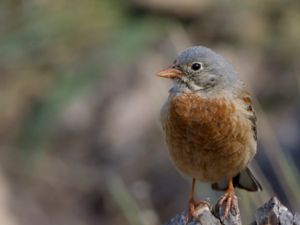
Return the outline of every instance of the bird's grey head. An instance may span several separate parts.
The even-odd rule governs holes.
[[[219,90],[224,88],[231,87],[238,81],[235,70],[233,68],[230,63],[229,63],[220,55],[208,48],[200,46],[196,46],[188,48],[181,53],[174,62],[172,66],[162,71],[157,74],[159,76],[173,79],[175,82],[175,86],[183,90],[185,89],[191,91],[204,91]]]

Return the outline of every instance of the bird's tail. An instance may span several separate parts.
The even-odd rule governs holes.
[[[253,174],[248,167],[242,171],[237,175],[233,178],[233,183],[234,187],[238,187],[238,188],[253,192],[258,191],[262,191],[262,186],[254,176]],[[228,181],[226,180],[224,180],[217,183],[214,183],[210,186],[212,186],[212,189],[219,191],[223,191],[227,190],[228,186]]]

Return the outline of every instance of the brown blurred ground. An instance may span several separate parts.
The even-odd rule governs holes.
[[[254,94],[258,113],[259,137],[259,151],[254,166],[265,188],[264,192],[256,194],[239,192],[242,215],[246,225],[250,221],[255,208],[274,194],[294,210],[300,211],[299,161],[300,133],[299,107],[300,5],[299,1],[250,1],[246,3],[237,1],[199,1],[193,0],[178,2],[173,0],[91,1],[4,0],[0,4],[0,142],[1,146],[0,195],[0,220],[3,225],[100,224],[158,225],[184,208],[190,183],[178,174],[169,161],[159,122],[159,110],[168,93],[170,82],[154,77],[155,72],[170,64],[178,52],[188,46],[201,44],[210,47],[226,56],[235,66]],[[208,185],[198,185],[198,195],[215,201],[220,194],[211,191]]]

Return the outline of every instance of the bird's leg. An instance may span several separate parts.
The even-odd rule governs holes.
[[[237,207],[236,205],[237,203],[235,193],[234,191],[233,180],[231,179],[230,178],[228,188],[225,194],[223,195],[219,201],[219,205],[223,205],[224,202],[225,204],[224,218],[227,218],[230,210]]]
[[[210,207],[209,203],[203,200],[195,201],[194,196],[195,192],[196,180],[194,177],[192,180],[192,189],[189,196],[188,207],[188,209],[187,222],[191,221],[193,218],[197,218],[198,216],[197,212],[197,208],[203,207],[204,205],[208,207],[209,210],[210,208]]]
[[[192,180],[192,189],[189,196],[188,207],[188,216],[187,218],[189,222],[192,218],[196,217],[195,210],[197,206],[196,207],[196,203],[194,199],[195,187],[196,183],[196,179],[194,177]]]

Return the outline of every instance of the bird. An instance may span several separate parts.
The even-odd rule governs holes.
[[[250,94],[234,68],[223,56],[204,46],[193,46],[182,51],[171,65],[157,73],[159,77],[171,79],[174,84],[169,91],[169,95],[160,112],[160,118],[171,160],[180,173],[192,179],[192,186],[188,202],[188,218],[196,218],[196,208],[205,201],[198,201],[194,199],[196,180],[209,183],[214,191],[225,191],[219,202],[225,205],[224,215],[225,219],[235,204],[235,187],[253,192],[262,190],[262,186],[248,167],[257,150],[257,137],[256,116]]]

